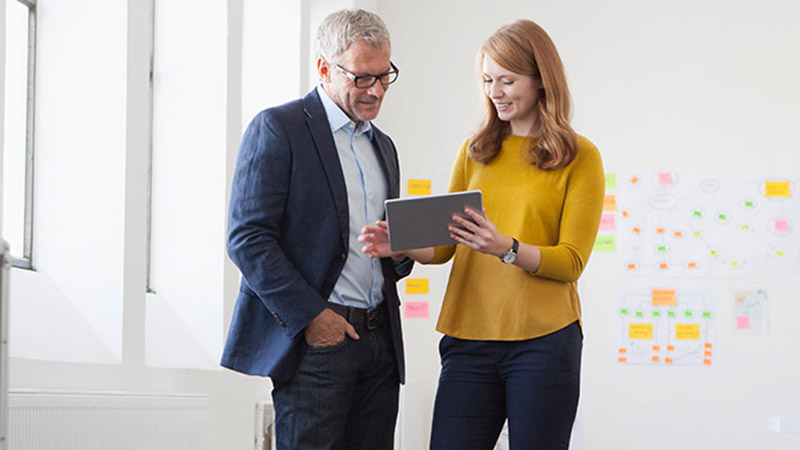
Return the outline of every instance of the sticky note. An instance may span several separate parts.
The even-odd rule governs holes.
[[[670,310],[671,311],[667,311],[667,316],[670,318],[674,318],[676,317],[676,313],[675,312]]]
[[[709,349],[713,347],[713,344],[708,342],[707,341],[704,345],[704,347]]]
[[[616,177],[615,173],[605,173],[605,188],[608,189],[615,189],[616,187]]]
[[[431,195],[431,180],[409,179],[408,182],[408,195]]]
[[[632,227],[631,231],[635,234],[640,234],[641,230],[639,227]]]
[[[596,252],[613,252],[616,250],[615,245],[615,237],[612,235],[598,235],[593,249]]]
[[[407,318],[429,318],[429,302],[425,301],[421,301],[415,302],[406,301],[404,304],[404,316]]]
[[[651,302],[653,306],[677,306],[677,293],[675,289],[652,289],[651,294]]]
[[[741,230],[744,231],[748,231],[750,230],[750,226],[747,224],[742,224],[740,227]]]
[[[765,184],[765,196],[769,198],[770,197],[790,197],[790,182],[767,181]]]
[[[627,263],[626,265],[626,269],[629,270],[636,270],[638,266],[636,263]]]
[[[674,345],[668,345],[666,350],[670,352],[675,351],[675,349]]]
[[[676,339],[681,340],[700,340],[700,326],[697,324],[676,324],[675,331],[676,335]]]
[[[660,245],[656,247],[658,252],[662,253],[667,251],[667,246],[663,245]]]
[[[652,351],[655,352],[659,352],[660,350],[660,346],[656,345],[653,345],[652,347]]]
[[[627,362],[627,358],[625,357],[619,357],[618,360],[619,363],[625,363]]]
[[[620,348],[618,349],[620,350],[618,350],[620,354],[626,354],[628,349],[624,347]]]
[[[429,294],[429,279],[406,279],[406,294]]]
[[[639,183],[640,179],[636,176],[633,176],[629,181],[630,183],[634,185]]]
[[[755,202],[752,200],[747,200],[744,202],[744,206],[747,208],[754,208],[755,206]]]
[[[788,219],[784,218],[779,218],[774,220],[774,227],[775,231],[780,232],[785,232],[789,231],[789,223]]]
[[[603,210],[606,211],[613,211],[617,209],[616,202],[616,196],[614,195],[606,195],[604,198]]]
[[[679,230],[673,232],[673,237],[677,238],[681,238],[684,237],[684,232]]]
[[[698,238],[702,237],[702,232],[700,231],[694,231],[693,234],[694,237]]]
[[[652,314],[652,316],[657,318],[661,317],[661,312],[659,311],[653,311]]]
[[[728,215],[724,213],[719,213],[718,215],[718,219],[721,221],[726,221],[728,219]]]
[[[687,268],[692,269],[696,269],[697,267],[697,263],[693,261],[691,261],[687,263]]]
[[[659,356],[654,355],[651,357],[651,361],[654,362],[659,362],[660,360]]]
[[[665,270],[669,268],[669,267],[668,263],[661,262],[663,263],[659,263],[658,266],[660,270]]]
[[[612,213],[602,213],[599,229],[601,231],[613,231],[616,229],[615,220],[615,215]]]
[[[699,210],[695,210],[694,212],[693,210],[692,216],[696,218],[702,218],[703,216],[703,212]]]
[[[663,186],[664,185],[668,185],[673,183],[673,180],[670,173],[668,172],[662,172],[658,174],[658,184]]]
[[[628,315],[629,311],[627,310],[629,309],[624,308],[620,309],[620,314],[623,315]]]
[[[629,326],[629,339],[653,339],[653,324],[639,323],[630,323]]]
[[[704,356],[709,357],[713,356],[711,351],[704,351]]]
[[[710,319],[712,317],[712,313],[709,311],[704,311],[702,314],[703,318],[706,319]]]
[[[664,363],[667,364],[673,364],[673,358],[669,357],[667,357],[664,359]]]
[[[629,214],[627,210],[622,210],[621,212],[621,216],[626,219],[629,218]]]
[[[644,317],[644,313],[640,311],[637,311],[635,314],[636,317],[638,318],[642,318]]]
[[[703,362],[704,365],[711,365],[711,360],[709,359],[704,359]]]
[[[738,316],[737,319],[737,329],[741,329],[745,330],[750,328],[750,320],[748,316]]]
[[[661,227],[657,227],[656,230],[656,234],[664,234],[665,232],[665,228]]]

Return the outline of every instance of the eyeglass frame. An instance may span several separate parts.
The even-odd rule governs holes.
[[[388,75],[395,74],[395,78],[387,83],[380,82],[382,86],[386,87],[398,80],[400,71],[398,67],[394,65],[394,63],[390,61],[391,70],[382,74],[372,75],[373,74],[365,75],[356,75],[348,71],[338,64],[334,64],[335,67],[353,82],[355,87],[359,89],[367,89],[372,87],[381,78]],[[372,77],[372,82],[366,86],[358,86],[358,80],[363,79],[367,79]]]

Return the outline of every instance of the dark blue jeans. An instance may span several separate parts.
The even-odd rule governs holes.
[[[318,348],[308,348],[297,374],[286,383],[275,383],[272,395],[276,413],[276,440],[278,450],[392,450],[394,443],[394,432],[398,408],[399,380],[389,331],[383,326],[368,331],[364,326],[354,325],[360,338],[357,342],[347,337],[343,342],[330,347]]]
[[[509,442],[511,450],[545,450],[568,449],[579,397],[580,370],[583,339],[580,325],[576,322],[556,332],[539,338],[522,341],[471,341],[444,336],[439,344],[442,366],[435,403],[430,448],[434,450],[490,450],[494,447],[507,417],[509,422]]]

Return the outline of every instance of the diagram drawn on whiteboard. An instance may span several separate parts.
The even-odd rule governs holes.
[[[787,277],[800,274],[800,203],[797,198],[795,182],[785,177],[738,178],[732,175],[706,174],[695,171],[654,170],[619,174],[618,181],[619,238],[617,248],[622,271],[628,275],[703,276],[739,277],[744,276]]]
[[[711,365],[713,354],[714,325],[713,298],[711,289],[697,289],[653,288],[648,289],[628,290],[620,295],[619,318],[619,344],[617,354],[617,363],[628,364],[669,365]]]

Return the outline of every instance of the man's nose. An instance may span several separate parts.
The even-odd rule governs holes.
[[[372,86],[367,89],[367,93],[371,95],[379,98],[383,96],[388,88],[388,86],[384,86],[379,82],[381,81],[376,81]]]

